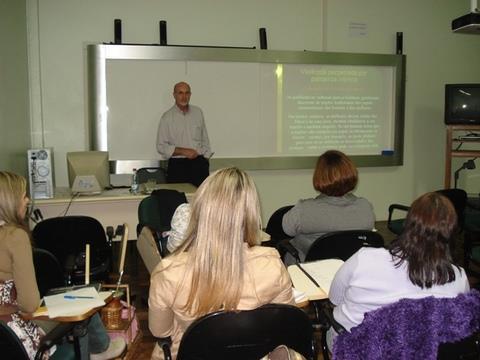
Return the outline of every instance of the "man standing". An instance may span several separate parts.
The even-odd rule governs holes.
[[[175,104],[167,111],[162,116],[159,125],[157,137],[157,151],[168,160],[167,182],[172,183],[182,183],[187,182],[199,186],[209,174],[209,159],[212,154],[202,111],[199,107],[189,104],[191,93],[189,84],[185,82],[179,82],[174,87],[173,96],[175,100]]]

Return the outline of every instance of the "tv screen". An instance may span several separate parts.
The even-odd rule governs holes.
[[[465,124],[480,125],[480,84],[447,84],[445,88],[445,124]]]

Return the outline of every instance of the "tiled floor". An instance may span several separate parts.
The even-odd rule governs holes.
[[[142,260],[137,256],[136,249],[133,242],[130,242],[127,254],[126,268],[124,281],[130,284],[133,305],[136,307],[140,328],[142,335],[141,339],[131,346],[126,356],[127,359],[141,360],[150,359],[151,354],[155,343],[155,340],[148,330],[148,308],[147,303],[149,280],[149,276],[148,272],[144,266]],[[387,245],[395,236],[386,228],[386,222],[377,222],[376,227],[379,232],[383,235]],[[456,247],[456,258],[462,258],[461,254],[463,250],[460,242]],[[323,359],[320,353],[317,359]]]

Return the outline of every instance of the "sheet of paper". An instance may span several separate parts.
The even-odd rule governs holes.
[[[328,259],[324,260],[320,260],[301,264],[301,265],[315,280],[319,285],[322,290],[328,295],[330,287],[335,275],[338,270],[342,265],[345,261],[338,259]]]
[[[52,318],[64,316],[75,316],[83,314],[96,307],[106,305],[103,299],[93,287],[85,288],[49,296],[44,296],[45,304],[47,308],[49,317]],[[75,297],[70,299],[64,296],[70,296]],[[87,298],[79,298],[83,296]]]
[[[327,295],[322,289],[318,287],[295,265],[291,265],[287,268],[292,281],[294,288],[295,289],[305,294],[308,300],[312,301],[313,300],[317,300],[326,299]],[[300,301],[296,301],[297,303]]]

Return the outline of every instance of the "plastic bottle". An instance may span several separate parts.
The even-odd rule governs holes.
[[[134,167],[133,172],[131,188],[131,193],[136,194],[138,192],[139,186],[137,176],[137,169],[135,168]]]

